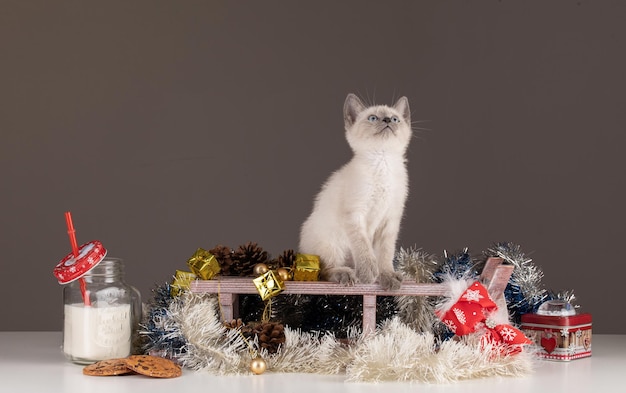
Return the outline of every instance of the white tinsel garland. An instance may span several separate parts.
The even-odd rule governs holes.
[[[347,380],[356,382],[407,381],[434,383],[443,383],[466,379],[493,376],[520,376],[530,373],[532,369],[532,355],[525,351],[513,356],[497,356],[498,351],[492,351],[468,340],[439,342],[432,333],[419,333],[396,318],[383,323],[376,332],[364,335],[355,330],[351,332],[348,345],[343,344],[331,334],[307,333],[285,327],[286,340],[275,355],[260,351],[267,364],[270,372],[294,372],[328,374],[346,373]],[[237,329],[229,329],[220,322],[216,297],[212,295],[187,293],[171,302],[168,312],[172,334],[180,334],[187,342],[185,350],[177,360],[185,367],[221,375],[247,373],[251,355],[258,347],[256,342],[248,343]]]
[[[274,354],[268,354],[265,352],[261,353],[267,363],[270,370],[274,372],[282,372],[287,373],[292,372],[326,374],[336,374],[342,372],[350,358],[349,353],[333,335],[329,334],[321,335],[317,333],[305,333],[285,327],[286,343]]]
[[[220,321],[216,314],[217,300],[214,295],[199,294],[186,294],[174,300],[169,309],[173,319],[178,323],[181,333],[187,341],[186,352],[177,359],[186,367],[197,370],[203,369],[221,374],[247,372],[248,363],[243,358],[247,353],[248,346],[243,337],[235,329],[227,329]]]
[[[397,318],[384,323],[373,337],[364,340],[356,351],[354,358],[347,368],[346,373],[349,381],[367,382],[402,381],[433,383],[447,383],[467,379],[498,376],[521,376],[529,374],[533,368],[533,356],[525,351],[514,356],[497,356],[498,348],[486,348],[479,343],[468,340],[455,341],[451,340],[445,341],[439,345],[434,335],[430,333],[418,333],[404,325]]]

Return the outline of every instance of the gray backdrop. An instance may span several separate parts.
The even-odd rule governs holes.
[[[593,314],[596,333],[626,333],[622,299],[624,200],[624,162],[626,3],[621,1],[345,1],[341,2],[93,1],[5,1],[0,2],[0,204],[2,211],[0,246],[2,315],[0,330],[60,330],[62,326],[62,289],[51,273],[55,264],[70,251],[63,213],[72,210],[79,243],[99,238],[113,255],[126,259],[127,278],[148,300],[155,285],[167,282],[198,247],[210,248],[220,243],[234,247],[252,240],[274,255],[297,246],[299,226],[311,210],[313,197],[329,174],[350,158],[343,134],[342,104],[350,91],[371,102],[388,103],[405,94],[409,98],[416,130],[408,153],[411,189],[398,247],[416,246],[436,255],[468,248],[477,255],[499,240],[517,243],[545,273],[543,283],[551,290],[574,290],[582,309]]]

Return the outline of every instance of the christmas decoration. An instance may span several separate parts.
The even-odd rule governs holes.
[[[257,243],[249,242],[240,246],[232,255],[233,264],[231,266],[231,271],[240,276],[249,276],[253,274],[253,268],[256,264],[265,263],[268,261],[268,253],[261,248]]]
[[[183,291],[189,289],[189,283],[194,280],[198,277],[193,273],[179,270],[176,270],[175,274],[174,279],[171,285],[171,292],[172,296],[177,296]]]
[[[275,260],[256,243],[249,242],[234,250],[220,245],[209,250],[221,268],[220,275],[250,276],[259,294],[240,294],[238,313],[225,313],[236,318],[226,322],[220,321],[219,293],[214,295],[184,292],[184,284],[173,290],[176,281],[155,291],[155,298],[143,326],[144,350],[176,359],[182,366],[221,375],[262,372],[300,372],[327,374],[345,373],[347,380],[356,382],[413,381],[440,383],[489,376],[521,376],[532,372],[534,351],[520,350],[525,335],[508,321],[493,317],[497,308],[503,309],[503,300],[497,298],[497,307],[478,279],[488,257],[498,257],[515,267],[505,293],[508,306],[518,317],[538,309],[541,299],[574,299],[571,293],[552,294],[540,287],[541,273],[515,244],[498,243],[477,258],[471,256],[467,248],[457,253],[444,253],[442,257],[433,256],[418,248],[400,249],[394,259],[395,268],[408,280],[419,283],[448,285],[450,295],[445,301],[439,296],[376,296],[376,329],[365,334],[361,330],[363,318],[363,296],[284,294],[284,282],[293,275],[298,281],[317,280],[319,276],[319,257],[286,250]],[[556,332],[551,336],[544,334],[536,337],[546,350],[557,351]],[[222,297],[222,307],[229,308]]]
[[[243,322],[241,318],[237,318],[230,321],[224,321],[223,323],[225,327],[232,329],[242,329],[244,326]]]
[[[276,353],[285,341],[285,336],[283,323],[268,321],[266,322],[251,323],[242,328],[242,332],[247,339],[252,340],[256,340],[261,348],[272,354]]]
[[[208,251],[214,255],[219,265],[221,270],[221,274],[227,276],[232,274],[231,269],[232,264],[234,263],[233,258],[233,251],[230,247],[222,245],[217,245]]]
[[[570,303],[560,300],[550,300],[543,303],[535,313],[529,313],[521,316],[521,330],[532,339],[537,350],[537,354],[540,358],[558,361],[568,361],[591,356],[592,332],[592,316],[587,313],[577,313],[575,309]]]
[[[353,382],[373,382],[394,381],[440,383],[446,383],[468,379],[498,376],[523,376],[532,372],[533,360],[531,353],[523,352],[516,356],[509,356],[486,350],[479,344],[466,339],[439,341],[432,333],[419,333],[403,324],[397,319],[392,319],[383,324],[373,337],[362,338],[353,352],[353,356],[346,368],[347,380]]]
[[[446,328],[440,320],[435,316],[434,311],[436,303],[436,299],[431,297],[421,296],[398,296],[394,298],[398,311],[398,316],[400,320],[407,324],[418,332],[432,332],[437,336],[441,335]],[[406,249],[402,248],[396,253],[395,260],[396,270],[403,273],[404,276],[419,283],[425,283],[436,282],[435,273],[441,271],[441,263],[435,256],[428,253],[419,248],[413,247]]]
[[[446,251],[444,251],[444,257],[445,259],[438,271],[433,273],[436,282],[442,282],[447,279],[451,278],[456,279],[469,279],[478,277],[482,268],[482,263],[475,261],[468,252],[468,248],[456,254],[450,254]]]
[[[266,302],[261,298],[259,294],[252,294],[248,295],[239,295],[239,302],[238,315],[245,316],[247,321],[258,321],[263,319],[263,315],[266,310]],[[277,318],[275,312],[276,308],[272,306],[271,312],[268,317],[271,319]],[[271,300],[273,300],[274,305],[280,303],[283,299],[284,296],[279,296]],[[297,326],[296,324],[291,326]]]
[[[253,281],[260,295],[262,300],[267,300],[279,294],[284,289],[283,282],[276,277],[272,271],[268,271],[264,274],[263,274],[255,279]]]
[[[506,346],[506,348],[502,348],[506,353],[515,354],[521,351],[520,345],[532,343],[520,330],[508,324],[508,320],[500,320],[496,312],[498,308],[489,295],[486,288],[477,281],[470,284],[457,298],[453,295],[452,299],[456,299],[452,305],[445,301],[436,313],[454,334],[458,336],[464,336],[477,333],[483,345],[490,344],[495,347]],[[449,285],[463,285],[463,282],[454,282]],[[451,293],[455,292],[452,288]]]
[[[267,265],[263,263],[259,263],[253,266],[253,274],[254,276],[258,276],[266,273],[269,269]]]
[[[279,278],[283,281],[288,281],[292,279],[292,277],[291,272],[286,268],[283,267],[276,269],[276,273]]]
[[[153,297],[151,301],[147,306],[147,312],[142,323],[143,328],[140,332],[142,352],[167,358],[176,359],[180,357],[186,350],[186,344],[187,340],[181,332],[178,324],[172,317],[170,310],[170,305],[173,301],[171,286],[169,285],[159,286],[153,289]]]
[[[541,281],[543,277],[543,273],[538,267],[531,263],[532,259],[526,257],[522,251],[520,246],[509,242],[503,242],[495,244],[485,252],[486,257],[495,256],[505,259],[504,261],[511,264],[515,267],[510,282],[505,291],[509,313],[515,323],[519,323],[522,314],[534,312],[541,303],[547,300],[547,292],[541,285]]]
[[[250,371],[251,371],[255,374],[260,375],[258,374],[263,374],[267,368],[267,365],[265,361],[262,357],[257,356],[251,360],[250,367]]]
[[[280,268],[290,268],[294,263],[296,259],[297,253],[292,249],[287,249],[280,255],[274,260],[269,263],[269,265],[272,270],[276,270]]]
[[[182,295],[172,300],[168,308],[171,338],[183,340],[184,344],[176,353],[175,359],[183,366],[193,369],[203,368],[215,370],[219,373],[231,373],[244,370],[247,365],[246,357],[249,357],[249,344],[237,329],[228,329],[222,324],[217,316],[217,298],[213,296],[184,293]]]
[[[191,258],[187,262],[187,263],[193,273],[200,278],[206,280],[210,279],[220,272],[220,267],[218,262],[214,255],[207,251],[201,248],[198,248]]]
[[[302,254],[298,253],[293,265],[293,279],[297,281],[317,281],[319,276],[320,267],[320,263],[318,255]]]
[[[531,354],[524,352],[514,356],[485,352],[481,345],[467,340],[439,342],[433,334],[417,332],[395,318],[389,319],[374,333],[362,335],[358,329],[350,329],[345,340],[338,340],[333,334],[316,332],[307,333],[284,326],[285,341],[273,355],[259,346],[257,339],[249,340],[249,346],[237,328],[229,328],[219,321],[217,296],[202,294],[184,293],[179,297],[167,299],[167,325],[171,326],[168,339],[184,339],[171,347],[178,346],[176,360],[183,367],[219,375],[233,375],[251,372],[251,347],[257,352],[252,358],[259,356],[264,360],[267,369],[279,373],[307,373],[330,374],[345,373],[347,381],[356,382],[407,381],[433,383],[440,383],[493,376],[524,376],[532,371],[533,359]]]

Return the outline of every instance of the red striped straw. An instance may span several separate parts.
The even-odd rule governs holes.
[[[67,231],[70,241],[74,258],[77,259],[79,254],[75,231],[72,220],[71,212],[67,211],[69,212],[65,212],[65,216],[67,227]],[[80,289],[83,300],[85,306],[91,306],[91,302],[87,293],[86,284],[84,278],[80,276],[79,281]]]

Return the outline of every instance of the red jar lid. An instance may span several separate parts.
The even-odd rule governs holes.
[[[83,276],[105,258],[107,251],[103,246],[101,242],[94,240],[80,246],[78,250],[78,257],[75,259],[73,253],[71,253],[61,260],[58,265],[54,268],[53,273],[60,284],[67,284]]]

